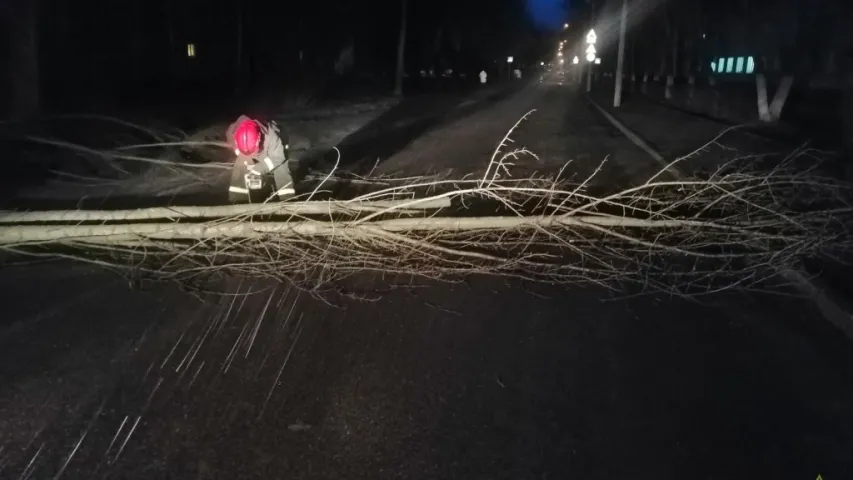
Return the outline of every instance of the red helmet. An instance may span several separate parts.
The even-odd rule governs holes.
[[[254,120],[245,120],[238,125],[235,131],[234,136],[235,144],[236,148],[242,155],[249,156],[257,154],[260,150],[261,134],[259,125]]]

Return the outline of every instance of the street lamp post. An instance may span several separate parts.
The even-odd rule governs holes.
[[[597,57],[596,53],[595,44],[597,40],[597,36],[593,28],[591,29],[586,36],[586,42],[588,46],[585,53],[588,66],[586,90],[588,94],[591,90],[592,72],[594,62]]]
[[[626,32],[627,14],[627,0],[622,0],[620,19],[619,41],[617,59],[617,63],[615,83],[614,98],[613,102],[614,108],[620,107],[622,98],[622,82],[624,66],[624,53]]]

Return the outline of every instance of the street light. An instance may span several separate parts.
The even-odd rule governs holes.
[[[579,58],[576,56],[574,56],[572,60],[573,65],[574,64],[578,64],[579,62]]]
[[[593,62],[597,59],[596,50],[594,44],[596,43],[597,39],[594,29],[590,29],[586,36],[586,42],[588,46],[585,52],[587,62]],[[587,81],[586,90],[588,94],[591,90],[592,72],[592,65],[589,65],[587,72]]]
[[[601,63],[601,58],[595,58],[593,63],[597,65]]]
[[[566,29],[568,29],[569,25],[569,23],[564,23],[563,27],[564,31]]]

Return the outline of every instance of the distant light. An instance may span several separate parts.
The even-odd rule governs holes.
[[[754,72],[754,60],[752,56],[748,56],[747,59],[746,74],[750,74]]]
[[[592,54],[594,59],[597,52],[597,51],[594,46],[595,45],[590,44],[585,51],[586,54],[588,55]]]
[[[703,33],[702,36],[703,40],[704,39],[706,38],[706,34]]]
[[[597,40],[597,36],[593,28],[588,33],[586,37],[586,43],[591,44],[595,44]]]
[[[712,71],[712,72],[716,73],[717,69],[716,68],[716,62],[711,62],[710,66]]]
[[[569,27],[569,23],[564,23],[563,28],[564,29],[568,29]]]
[[[540,66],[544,66],[545,64],[544,60],[543,62],[540,62]]]
[[[558,53],[558,57],[562,57],[563,56],[563,52],[561,51],[559,52]]]
[[[513,63],[514,59],[514,57],[512,56],[508,56],[507,59],[507,63]]]
[[[586,60],[589,62],[593,62],[596,58],[596,54],[594,53],[587,53],[586,56]]]
[[[574,56],[572,62],[574,64],[578,64],[579,62],[579,58],[576,56]]]
[[[564,59],[561,58],[559,62],[561,66],[562,65],[564,64]]]
[[[601,58],[595,58],[594,61],[595,64],[600,64],[601,62]]]
[[[187,57],[191,58],[196,56],[195,46],[193,43],[189,43],[188,45],[187,43]]]

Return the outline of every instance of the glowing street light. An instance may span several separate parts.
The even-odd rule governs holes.
[[[576,56],[574,56],[572,60],[573,65],[574,64],[578,64],[579,62],[579,58]]]
[[[588,46],[585,52],[585,57],[588,62],[593,62],[597,59],[596,50],[594,46],[597,40],[597,36],[594,31],[594,29],[590,29],[586,36],[586,42]],[[587,67],[587,75],[586,90],[588,94],[591,91],[592,75],[592,66]]]
[[[569,28],[569,23],[564,23],[563,28],[564,30]]]
[[[562,65],[564,64],[564,59],[561,58],[559,61],[559,64]]]
[[[558,57],[562,57],[563,56],[563,52],[561,51],[559,52],[558,53]]]
[[[601,58],[595,58],[593,63],[597,65],[601,63]]]

